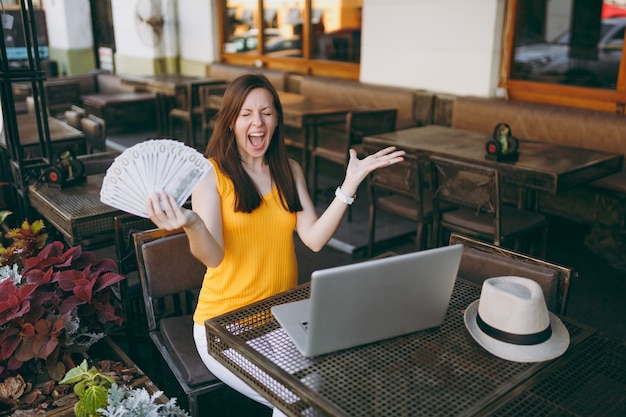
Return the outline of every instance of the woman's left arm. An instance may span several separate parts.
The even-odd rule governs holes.
[[[316,252],[322,249],[335,233],[349,205],[336,196],[319,218],[310,196],[302,168],[293,160],[291,165],[297,185],[299,198],[303,207],[302,211],[297,213],[296,229],[301,240],[307,247]],[[350,156],[344,180],[340,187],[341,194],[350,198],[354,197],[361,182],[374,170],[392,165],[402,161],[405,152],[392,147],[388,147],[359,160],[355,150],[350,149]]]

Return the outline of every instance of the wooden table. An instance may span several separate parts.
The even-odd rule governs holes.
[[[285,125],[296,128],[304,129],[304,134],[303,143],[299,144],[302,149],[302,165],[306,178],[308,178],[308,164],[310,148],[312,144],[317,142],[318,127],[327,124],[345,123],[345,115],[357,107],[345,104],[337,103],[331,100],[317,98],[313,98],[303,95],[287,92],[277,91],[283,108],[283,119]],[[209,102],[211,108],[217,109],[221,108],[222,99],[222,95],[210,95]]]
[[[624,155],[529,140],[519,140],[519,157],[516,161],[506,162],[487,159],[485,146],[490,136],[482,133],[436,125],[428,126],[405,129],[363,138],[365,143],[382,147],[394,145],[408,152],[454,158],[472,163],[495,167],[500,171],[505,182],[531,189],[555,194],[560,191],[621,171]]]
[[[85,182],[75,184],[63,188],[45,183],[37,183],[29,186],[29,196],[31,205],[42,217],[59,231],[70,246],[80,244],[86,247],[93,247],[102,246],[114,243],[114,217],[122,212],[99,201],[104,173],[87,177]]]
[[[51,116],[48,116],[48,125],[53,154],[52,156],[62,148],[71,147],[77,155],[86,154],[86,139],[84,133],[62,121]],[[27,153],[31,156],[41,156],[41,152],[40,137],[35,115],[30,113],[16,115],[17,124],[20,143],[25,153]],[[7,139],[4,135],[0,135],[0,144],[3,148],[8,149]]]
[[[292,416],[338,416],[491,415],[498,410],[508,410],[501,415],[622,415],[626,402],[626,347],[623,343],[607,340],[590,327],[563,319],[572,340],[565,354],[555,360],[537,363],[522,363],[506,361],[491,354],[479,346],[465,329],[463,312],[468,305],[480,297],[480,288],[461,279],[457,279],[445,321],[439,328],[419,332],[313,358],[303,358],[273,316],[270,309],[274,305],[308,298],[310,288],[308,284],[221,316],[206,321],[209,353],[284,412]]]
[[[161,134],[168,134],[168,120],[169,110],[176,105],[176,97],[181,96],[185,96],[189,85],[198,84],[225,84],[224,80],[203,77],[199,77],[180,74],[154,74],[152,75],[121,75],[122,82],[126,84],[134,86],[136,89],[153,93],[157,95],[158,109],[159,114],[158,119],[159,124],[158,128]]]
[[[172,97],[185,90],[189,84],[198,83],[203,83],[212,82],[216,84],[221,84],[226,83],[222,80],[202,77],[191,76],[179,74],[156,74],[152,75],[121,75],[122,82],[126,84],[134,86],[137,90],[141,90]]]

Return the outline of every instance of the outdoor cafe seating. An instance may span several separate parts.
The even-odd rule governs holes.
[[[205,113],[210,110],[206,104],[206,100],[203,100],[202,94],[207,94],[206,88],[215,88],[215,81],[204,81],[201,80],[188,83],[187,87],[182,94],[176,97],[176,106],[169,111],[169,131],[170,137],[175,137],[176,122],[180,120],[184,129],[184,140],[190,146],[195,146],[195,133],[198,126],[201,126],[203,130],[203,137],[207,136],[203,125],[207,116]]]
[[[315,204],[317,200],[319,175],[319,166],[322,161],[336,164],[342,167],[346,166],[349,159],[349,150],[354,149],[362,155],[362,140],[364,136],[395,130],[397,115],[397,109],[366,109],[349,111],[345,117],[345,128],[338,134],[330,129],[325,129],[322,134],[316,135],[310,150],[312,178],[312,197]],[[349,219],[351,221],[351,211],[349,211]]]
[[[496,415],[500,413],[537,413],[544,415],[565,411],[571,415],[585,415],[595,409],[602,415],[613,415],[626,407],[626,397],[612,394],[625,389],[623,375],[626,347],[601,335],[595,329],[560,316],[571,338],[567,353],[552,360],[536,362],[518,362],[501,359],[479,346],[466,329],[463,318],[465,309],[480,296],[480,284],[465,280],[461,274],[469,276],[477,261],[489,272],[528,275],[539,281],[555,312],[567,305],[568,269],[541,263],[539,259],[512,251],[502,252],[492,245],[467,237],[452,235],[452,242],[464,244],[461,267],[444,324],[435,329],[410,334],[312,358],[301,358],[289,338],[276,336],[281,329],[271,314],[271,307],[308,297],[310,288],[308,284],[216,318],[206,322],[210,353],[239,376],[246,379],[256,390],[289,415],[395,415]],[[253,341],[270,333],[274,335],[273,355]],[[589,379],[599,388],[591,395],[580,393],[578,387],[583,384],[590,390]],[[235,331],[232,324],[244,322],[248,325]],[[232,360],[234,354],[246,360]]]
[[[372,257],[374,253],[374,247],[376,239],[376,219],[380,212],[387,212],[416,222],[415,245],[415,251],[431,247],[430,237],[432,230],[433,219],[432,200],[432,193],[429,182],[428,160],[423,157],[407,154],[404,161],[388,168],[375,171],[368,176],[367,183],[369,202],[368,237],[368,257]],[[364,151],[368,154],[378,150],[378,147],[365,146]]]
[[[537,253],[541,257],[545,257],[548,226],[547,218],[540,213],[504,204],[501,190],[503,186],[501,175],[497,169],[477,165],[454,159],[431,156],[432,170],[434,227],[435,246],[440,246],[444,230],[455,231],[478,238],[487,239],[499,246],[511,240],[515,240],[515,247],[520,249],[523,237],[538,247]],[[444,203],[457,207],[452,210],[444,210]]]

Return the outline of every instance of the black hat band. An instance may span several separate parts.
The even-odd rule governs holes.
[[[478,327],[487,335],[497,340],[508,343],[519,345],[534,345],[542,343],[549,339],[552,334],[552,329],[549,324],[546,329],[539,332],[531,334],[518,334],[506,332],[493,327],[483,321],[479,314],[477,312],[476,320]]]

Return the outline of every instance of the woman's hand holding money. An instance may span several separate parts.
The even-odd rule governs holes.
[[[149,217],[159,228],[167,230],[173,230],[181,228],[189,228],[194,226],[197,222],[201,222],[200,216],[193,211],[179,206],[171,195],[166,194],[163,190],[159,192],[154,192],[146,202],[146,209]]]

